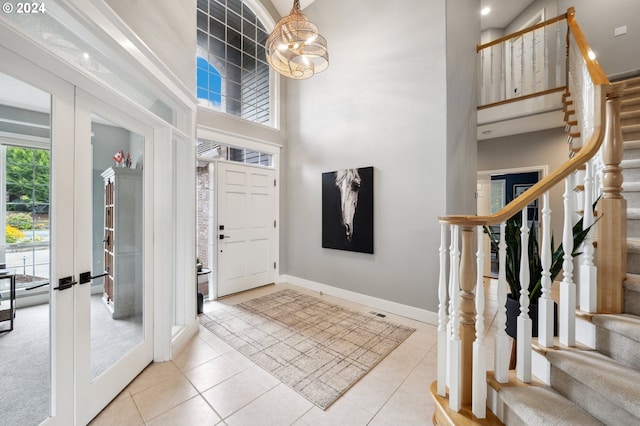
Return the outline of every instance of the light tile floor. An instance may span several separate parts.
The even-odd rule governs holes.
[[[417,328],[412,335],[325,411],[317,407],[266,372],[203,327],[182,351],[169,362],[151,364],[92,421],[91,425],[261,425],[311,425],[431,425],[434,407],[428,388],[436,378],[436,353],[437,331],[435,326],[388,313],[387,318],[391,321]],[[279,284],[261,288],[206,304],[205,313],[286,288],[290,288],[318,296],[318,293],[287,284]],[[487,339],[488,365],[493,363],[492,337],[496,306],[495,294],[488,280],[485,285],[487,305],[485,319]],[[370,312],[372,308],[325,295],[326,300],[357,311]]]

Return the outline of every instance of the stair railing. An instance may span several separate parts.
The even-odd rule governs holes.
[[[619,120],[621,88],[610,84],[591,51],[575,18],[574,9],[570,8],[566,14],[567,24],[567,78],[583,143],[581,149],[559,168],[538,182],[495,214],[484,216],[453,215],[440,217],[441,228],[439,298],[438,353],[438,374],[436,390],[440,396],[448,396],[449,410],[457,412],[467,405],[477,418],[486,418],[486,350],[484,342],[484,303],[475,298],[483,298],[482,261],[484,254],[481,242],[485,226],[500,225],[499,266],[497,289],[498,312],[495,320],[497,329],[494,339],[494,378],[499,383],[509,382],[509,339],[505,332],[505,302],[507,296],[505,222],[516,214],[522,214],[521,247],[528,247],[529,229],[527,206],[538,199],[542,200],[542,239],[541,243],[542,295],[539,301],[539,345],[552,348],[554,324],[550,269],[551,261],[551,211],[549,207],[549,190],[564,182],[563,271],[560,287],[559,336],[561,344],[575,346],[576,285],[573,276],[573,228],[577,207],[574,203],[575,172],[586,164],[584,189],[592,194],[583,197],[585,213],[591,210],[591,204],[597,195],[595,166],[592,160],[599,153],[604,163],[602,177],[605,207],[598,205],[599,224],[598,233],[598,311],[603,303],[601,293],[611,291],[608,286],[622,289],[626,267],[626,253],[621,253],[621,242],[626,215],[620,211],[626,204],[620,193],[622,180],[620,167],[622,142]],[[520,314],[517,321],[517,378],[524,382],[531,382],[532,325],[530,316],[528,291],[529,269],[528,250],[522,250],[520,261],[520,279],[522,286],[520,301]],[[615,283],[603,284],[602,274],[615,276]],[[616,238],[602,237],[616,232]],[[580,266],[592,267],[588,260]],[[592,223],[594,219],[587,214],[587,222]],[[475,262],[473,256],[474,244],[476,252]],[[449,268],[445,267],[448,256]],[[449,243],[449,257],[446,248]]]
[[[477,46],[480,61],[479,66],[478,103],[480,109],[503,103],[547,94],[557,91],[563,91],[566,86],[566,50],[564,41],[566,37],[566,25],[561,24],[568,16],[564,14],[508,35]]]

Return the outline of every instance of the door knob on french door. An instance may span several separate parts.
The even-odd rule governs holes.
[[[79,284],[85,284],[96,278],[102,277],[108,275],[108,272],[105,272],[92,277],[91,272],[84,272],[80,274],[79,279]]]

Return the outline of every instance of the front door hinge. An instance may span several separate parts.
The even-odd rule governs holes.
[[[274,262],[274,269],[276,269],[276,262]]]
[[[274,187],[276,187],[276,179],[274,179]]]
[[[276,228],[276,220],[274,220],[274,228]]]

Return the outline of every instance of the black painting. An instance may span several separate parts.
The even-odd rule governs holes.
[[[322,247],[367,253],[373,253],[373,166],[354,169],[345,169],[322,174]]]

